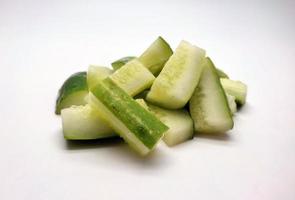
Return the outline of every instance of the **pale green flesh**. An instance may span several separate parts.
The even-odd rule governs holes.
[[[150,88],[150,87],[155,79],[153,75],[142,63],[137,60],[139,59],[134,59],[129,62],[123,66],[110,76],[111,79],[121,88],[131,96],[134,96],[138,94],[144,90]]]
[[[210,59],[206,59],[206,61],[200,81],[189,103],[190,113],[194,121],[194,128],[197,132],[208,133],[222,133],[233,128],[233,122],[230,109],[227,101],[225,93],[220,83],[220,81],[213,64]]]
[[[168,128],[159,120],[156,117],[146,110],[119,87],[114,83],[111,79],[107,78],[96,86],[94,90],[94,95],[90,94],[90,101],[91,105],[96,107],[99,114],[120,136],[124,138],[126,142],[138,152],[143,155],[145,155],[152,150]]]
[[[229,106],[229,107],[231,111],[232,115],[236,113],[237,111],[237,105],[235,101],[235,97],[231,95],[227,94],[226,95]]]
[[[205,56],[205,51],[199,48],[192,45],[185,41],[182,41],[177,48],[173,55],[169,58],[161,72],[154,82],[152,86],[150,91],[147,96],[147,100],[152,103],[159,106],[170,109],[178,109],[183,107],[189,100],[195,88],[199,81],[202,71],[203,67],[203,63]]]
[[[112,129],[104,122],[94,108],[87,104],[88,105],[82,106],[72,106],[61,111],[61,115],[63,128],[63,133],[65,138],[71,140],[86,140],[104,138],[111,137],[116,135]]]
[[[227,78],[228,80],[229,77],[223,70],[216,68],[217,73],[220,79],[221,78]]]
[[[89,90],[91,91],[92,88],[98,83],[102,80],[104,79],[113,73],[113,70],[109,69],[110,68],[100,66],[90,65],[88,69],[87,76],[87,82]]]
[[[230,79],[221,78],[220,80],[223,88],[224,88],[225,92],[235,97],[236,102],[240,105],[241,105],[245,104],[246,100],[247,92],[247,86],[243,83],[239,81],[230,80]]]
[[[59,104],[59,107],[62,111],[62,109],[67,108],[73,105],[77,105],[77,106],[81,105],[85,105],[87,103],[86,100],[88,93],[88,91],[82,90],[83,91],[78,91],[69,95]]]
[[[189,114],[185,109],[175,110],[171,110],[165,109],[149,104],[148,106],[151,111],[166,125],[169,127],[168,131],[164,134],[163,141],[169,146],[173,146],[177,144],[179,144],[186,141],[187,140],[192,138],[194,133],[193,125],[193,121]]]
[[[172,54],[173,52],[169,45],[162,37],[158,37],[149,47],[149,48],[145,50],[145,51],[139,58],[139,59],[154,75],[158,75],[161,70],[166,62]]]

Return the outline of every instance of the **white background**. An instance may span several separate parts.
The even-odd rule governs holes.
[[[294,61],[295,57],[295,1],[208,1],[200,2],[191,0],[173,1],[101,1],[48,1],[0,0],[0,83],[1,87],[0,100],[0,200],[89,199],[233,199],[295,200],[295,105],[294,101],[295,71]],[[249,89],[247,105],[235,116],[235,127],[227,136],[217,137],[202,135],[173,148],[168,148],[163,144],[148,158],[141,159],[119,140],[102,142],[70,143],[63,140],[60,118],[54,115],[54,105],[57,92],[60,86],[69,75],[77,71],[86,70],[89,64],[97,64],[109,66],[114,59],[129,55],[139,55],[160,34],[175,48],[182,38],[205,49],[217,66],[225,70],[234,79],[241,80],[248,84]]]

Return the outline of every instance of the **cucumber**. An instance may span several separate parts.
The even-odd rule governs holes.
[[[62,86],[59,90],[57,99],[56,100],[55,113],[60,115],[61,109],[69,107],[73,105],[85,105],[86,103],[85,98],[88,94],[88,89],[86,77],[86,72],[79,72],[74,74],[73,74],[64,82]]]
[[[229,106],[229,107],[231,111],[232,115],[237,112],[237,105],[235,101],[235,97],[231,95],[227,94],[226,95],[227,99]]]
[[[244,105],[246,101],[247,91],[247,86],[243,83],[239,81],[230,80],[230,79],[221,78],[220,80],[223,87],[226,93],[227,93],[235,97],[236,103],[239,105]]]
[[[182,41],[177,48],[173,55],[169,59],[165,65],[161,72],[154,82],[149,93],[148,94],[146,99],[150,102],[161,107],[171,109],[178,109],[183,107],[189,100],[193,93],[195,88],[199,81],[200,76],[202,72],[203,67],[203,63],[205,56],[205,51],[199,48],[192,45],[185,41]]]
[[[139,61],[143,63],[154,75],[158,75],[162,69],[164,65],[169,58],[173,53],[172,49],[171,48],[167,42],[161,37],[158,37],[143,53],[139,58]]]
[[[169,127],[169,129],[165,134],[163,138],[163,141],[169,146],[173,146],[180,143],[192,138],[194,133],[193,122],[193,121],[189,114],[185,109],[175,110],[171,110],[165,109],[149,104],[148,105],[149,109],[167,126]]]
[[[124,57],[115,61],[112,63],[111,62],[112,67],[114,70],[118,70],[120,68],[128,62],[133,59],[137,57],[131,56],[126,56],[128,57]]]
[[[106,67],[91,65],[88,67],[87,78],[87,82],[90,92],[92,88],[99,82],[113,73],[114,72],[110,69]]]
[[[155,147],[158,142],[163,136],[164,132],[168,130],[168,127],[164,124],[151,113],[144,108],[123,90],[114,83],[109,77],[97,84],[90,95],[90,104],[96,108],[99,115],[108,123],[110,127],[124,139],[135,151],[142,155],[146,155]]]
[[[231,113],[226,97],[225,93],[221,85],[220,80],[217,73],[212,61],[208,58],[205,59],[204,67],[200,81],[194,92],[193,96],[190,100],[189,105],[190,113],[194,121],[194,127],[197,132],[208,133],[222,133],[233,128],[233,122]]]
[[[155,79],[153,75],[142,63],[137,60],[139,59],[133,59],[122,67],[113,73],[110,77],[115,83],[131,96],[134,96],[138,94],[144,90],[150,88],[150,87]]]
[[[64,138],[70,140],[82,140],[97,139],[102,138],[111,137],[116,135],[112,129],[102,120],[99,115],[89,104],[82,106],[72,106],[68,108],[61,110],[61,114],[63,130]]]

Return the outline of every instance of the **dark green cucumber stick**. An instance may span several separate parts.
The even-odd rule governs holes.
[[[93,89],[91,99],[92,104],[98,108],[97,110],[100,114],[108,123],[120,136],[124,138],[126,142],[138,152],[143,155],[145,155],[154,148],[157,143],[163,136],[165,131],[169,128],[164,124],[156,117],[151,113],[145,109],[130,96],[113,82],[110,78],[107,78],[101,82]]]

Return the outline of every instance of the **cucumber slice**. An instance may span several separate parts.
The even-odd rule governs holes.
[[[239,81],[236,81],[228,79],[221,78],[220,80],[223,87],[226,93],[227,93],[235,97],[236,102],[240,105],[244,105],[246,101],[247,91],[247,86],[243,83]]]
[[[139,62],[140,60],[154,75],[158,75],[162,69],[164,65],[169,58],[173,53],[173,52],[169,45],[162,37],[158,37],[144,52],[139,58]]]
[[[217,73],[219,77],[220,78],[224,78],[228,79],[229,77],[224,71],[218,68],[216,68]]]
[[[170,109],[178,109],[183,107],[189,100],[194,91],[195,88],[199,81],[200,76],[203,68],[203,63],[205,56],[205,51],[199,48],[192,45],[185,41],[182,41],[177,48],[175,52],[169,59],[165,65],[161,72],[154,82],[152,86],[150,91],[147,96],[147,100],[152,103],[159,106]]]
[[[63,129],[64,138],[71,140],[82,140],[97,139],[102,138],[111,137],[116,135],[112,129],[103,121],[95,110],[88,104],[84,106],[72,106],[68,108],[61,110],[62,123]]]
[[[229,107],[231,111],[232,115],[237,112],[237,105],[235,101],[235,97],[231,95],[227,94],[226,95],[227,99],[229,106]]]
[[[91,65],[88,67],[87,78],[87,83],[90,91],[96,84],[107,77],[113,73],[114,72],[110,69],[106,67]]]
[[[197,132],[208,133],[222,133],[233,128],[233,122],[229,106],[226,97],[225,93],[220,83],[220,80],[214,66],[212,62],[209,58],[206,58],[204,67],[200,81],[194,92],[194,93],[189,103],[190,113],[194,121],[194,127]]]
[[[185,109],[177,110],[171,110],[165,109],[149,104],[148,106],[149,108],[163,123],[169,127],[169,129],[165,134],[163,138],[163,141],[169,146],[173,146],[180,143],[192,138],[194,133],[193,125],[193,121],[189,114]]]
[[[112,63],[111,62],[112,67],[114,70],[118,70],[120,68],[128,62],[137,57],[131,56],[126,56],[128,57],[124,57],[115,61]]]
[[[88,88],[86,78],[86,72],[79,72],[72,75],[64,82],[62,86],[59,90],[58,95],[56,102],[55,111],[56,114],[60,114],[61,110],[61,109],[69,107],[73,105],[85,105],[86,103],[85,98],[88,94]]]
[[[163,136],[164,132],[168,130],[168,127],[159,120],[151,113],[144,108],[138,103],[130,96],[114,83],[110,78],[106,78],[98,84],[94,88],[92,93],[90,93],[90,104],[96,108],[99,115],[108,123],[110,127],[114,130],[137,152],[142,155],[146,155],[155,147],[158,142]]]
[[[142,63],[137,60],[139,59],[133,59],[110,76],[110,80],[111,79],[120,87],[131,96],[136,96],[134,95],[138,94],[144,90],[150,88],[150,87],[155,79],[153,75]]]

